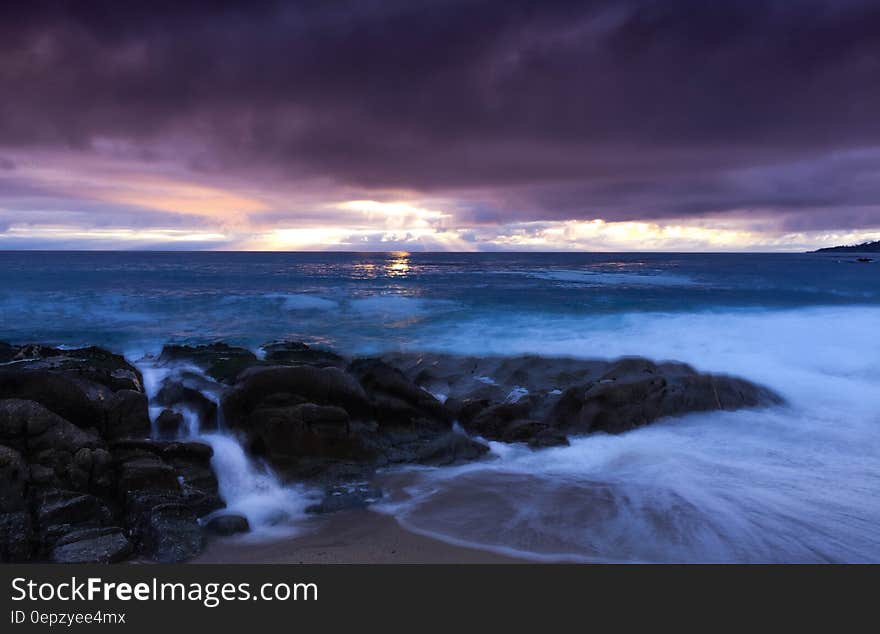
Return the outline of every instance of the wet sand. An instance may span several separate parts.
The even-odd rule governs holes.
[[[374,564],[509,563],[528,563],[527,561],[489,552],[450,544],[410,532],[400,526],[394,518],[367,510],[353,510],[335,513],[324,517],[315,518],[314,530],[299,536],[279,540],[255,542],[246,537],[215,538],[193,563],[361,564]]]

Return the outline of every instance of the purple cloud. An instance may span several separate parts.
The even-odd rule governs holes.
[[[880,82],[880,5],[859,0],[739,0],[714,4],[695,0],[477,1],[73,3],[42,1],[0,7],[0,107],[0,152],[17,157],[0,165],[11,173],[37,151],[107,154],[110,145],[130,160],[150,166],[173,158],[181,179],[258,183],[262,191],[283,195],[306,183],[322,182],[326,199],[375,198],[394,191],[446,199],[460,226],[602,218],[609,221],[756,218],[765,225],[792,231],[880,227]],[[346,221],[344,215],[312,205],[241,212],[256,223]],[[0,181],[0,206],[9,209],[12,199]]]

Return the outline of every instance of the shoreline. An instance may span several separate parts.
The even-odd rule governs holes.
[[[256,542],[246,537],[222,537],[212,538],[203,552],[189,563],[200,564],[272,563],[279,564],[521,564],[534,562],[475,548],[456,545],[409,531],[403,527],[391,516],[364,509],[356,509],[336,512],[316,519],[313,530],[297,536]]]

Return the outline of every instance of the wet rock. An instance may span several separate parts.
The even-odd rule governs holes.
[[[216,535],[227,536],[250,531],[250,526],[246,517],[238,514],[224,514],[211,518],[205,525],[205,530]]]
[[[378,359],[365,359],[353,360],[349,369],[358,379],[374,403],[376,419],[380,426],[391,425],[437,424],[441,426],[451,426],[451,416],[444,406],[434,396],[411,381],[401,371]]]
[[[472,417],[465,414],[460,414],[460,422],[469,433],[477,434],[487,439],[502,440],[507,430],[514,422],[527,418],[531,412],[530,402],[518,402],[516,403],[501,403],[490,406],[475,413]]]
[[[257,356],[252,352],[244,348],[230,346],[224,343],[216,343],[203,346],[165,345],[158,359],[163,362],[178,361],[185,361],[193,364],[203,369],[208,376],[225,383],[232,383],[241,372],[257,363]]]
[[[51,357],[48,367],[77,374],[82,378],[109,388],[113,391],[127,390],[143,392],[143,380],[140,372],[122,356],[97,347],[89,347],[75,350],[65,350],[58,354]]]
[[[344,368],[347,363],[344,358],[331,351],[310,347],[304,343],[295,341],[285,341],[267,344],[262,347],[265,353],[265,362],[275,365],[307,365],[319,367],[331,367]]]
[[[29,344],[22,346],[6,348],[7,356],[12,350],[11,360],[17,361],[16,367],[20,369],[37,370],[47,370],[80,378],[88,382],[100,384],[114,391],[125,389],[143,391],[143,381],[140,372],[122,356],[97,347],[91,347],[76,349],[62,349],[36,344]]]
[[[150,510],[148,527],[144,544],[145,550],[159,563],[177,563],[186,561],[199,554],[204,547],[205,537],[194,512],[186,505],[174,503],[156,505]]]
[[[781,403],[781,399],[768,390],[740,379],[724,376],[699,374],[685,364],[666,364],[658,365],[643,359],[632,358],[622,360],[612,365],[598,380],[566,390],[551,413],[551,418],[563,429],[583,433],[598,431],[609,433],[621,433],[646,424],[663,417],[699,411],[728,410]]]
[[[191,510],[196,516],[201,518],[213,512],[226,507],[226,504],[217,492],[200,489],[184,484],[180,494],[176,497],[177,502],[184,505]]]
[[[108,522],[112,515],[104,502],[98,497],[73,491],[57,490],[46,490],[37,496],[35,500],[35,516],[41,532],[45,532],[52,526],[74,525],[88,523],[104,524]]]
[[[24,510],[26,490],[29,477],[29,471],[28,466],[21,454],[17,451],[8,447],[0,445],[0,513],[5,513]]]
[[[34,548],[34,538],[32,522],[30,513],[25,511],[7,512],[0,512],[0,562],[4,563],[23,562],[31,560]]]
[[[132,459],[122,463],[119,469],[119,488],[121,496],[130,491],[180,491],[180,484],[177,473],[174,468],[164,462],[156,456],[152,456]]]
[[[291,403],[295,401],[340,407],[345,409],[351,417],[369,417],[372,411],[367,395],[354,377],[337,368],[319,368],[308,366],[253,368],[240,375],[238,382],[223,400],[224,421],[234,427],[246,420],[250,412],[268,397],[275,395],[286,395]]]
[[[155,424],[157,433],[160,438],[174,438],[183,432],[184,425],[184,419],[182,414],[173,410],[168,409],[164,409],[156,419]]]
[[[539,434],[551,428],[548,422],[525,419],[521,419],[514,421],[507,426],[502,433],[501,438],[504,442],[514,443],[519,442],[529,442]]]
[[[448,396],[446,404],[468,431],[490,438],[504,440],[507,428],[519,418],[542,422],[563,432],[586,433],[597,431],[620,433],[663,417],[717,409],[733,409],[777,404],[782,400],[771,391],[743,380],[725,376],[701,374],[683,363],[658,363],[635,357],[611,361],[545,358],[535,356],[478,358],[431,354],[393,354],[383,358],[417,383]],[[526,439],[527,429],[516,432],[517,441]]]
[[[47,370],[31,370],[17,366],[0,368],[0,398],[31,401],[35,401],[62,418],[83,429],[100,426],[105,419],[104,401],[113,394],[108,388],[87,382],[77,378]]]
[[[462,434],[454,432],[447,432],[424,445],[418,452],[414,461],[424,465],[443,466],[476,460],[486,454],[489,450],[488,446],[473,440]]]
[[[155,398],[156,403],[165,407],[176,408],[185,408],[194,413],[198,417],[200,430],[205,431],[212,431],[218,428],[218,409],[217,404],[198,389],[176,380],[165,380]]]
[[[161,454],[164,460],[174,468],[179,477],[186,486],[201,491],[207,495],[218,495],[218,482],[211,464],[213,450],[209,445],[198,442],[177,442],[166,445],[162,450]]]
[[[9,446],[24,449],[25,443],[29,428],[35,433],[41,433],[49,426],[52,419],[60,418],[35,401],[11,398],[0,400],[0,441]]]
[[[277,466],[291,466],[301,458],[312,457],[339,460],[365,458],[369,455],[359,436],[351,433],[348,413],[340,407],[319,405],[307,403],[284,407],[272,407],[269,401],[269,406],[257,408],[243,421],[239,418],[240,428],[247,432],[249,445],[252,451],[267,458]]]
[[[168,346],[160,360],[195,364],[227,387],[182,367],[160,387],[157,402],[178,412],[161,414],[160,433],[174,435],[180,428],[180,411],[198,414],[202,429],[213,429],[219,418],[215,399],[222,393],[223,421],[246,438],[246,446],[288,477],[313,479],[332,488],[314,510],[324,512],[369,503],[376,492],[349,483],[368,479],[375,468],[402,463],[445,465],[481,458],[489,448],[451,429],[454,416],[471,433],[508,442],[526,442],[537,448],[568,443],[565,433],[622,432],[664,416],[714,409],[730,409],[780,402],[771,392],[738,379],[701,374],[682,364],[656,364],[644,359],[623,359],[615,362],[529,357],[464,357],[400,354],[348,363],[342,357],[292,341],[266,346],[266,359],[259,362],[251,352],[222,344],[195,347]],[[140,374],[122,358],[97,348],[70,352],[47,346],[0,346],[0,357],[14,362],[0,367],[0,526],[4,560],[49,557],[59,561],[116,560],[134,552],[163,561],[183,561],[200,551],[204,533],[196,520],[222,508],[209,445],[152,440]]]
[[[528,445],[535,449],[559,446],[568,446],[570,443],[565,434],[557,429],[551,427],[541,430],[528,440]]]
[[[50,560],[55,563],[114,563],[125,560],[132,552],[132,545],[119,527],[104,527],[78,530],[69,533],[57,541],[51,552]]]
[[[194,519],[223,507],[211,464],[212,448],[201,443],[160,442],[148,439],[150,428],[147,403],[139,373],[122,358],[96,348],[68,351],[36,345],[32,346],[0,346],[0,353],[14,357],[12,365],[0,367],[0,550],[3,560],[115,561],[128,557],[132,549],[170,561],[188,557],[199,547],[200,529]]]
[[[138,458],[152,458],[160,456],[162,452],[169,443],[168,441],[145,438],[146,439],[125,439],[113,441],[109,443],[108,448],[112,455],[115,462],[119,464]]]
[[[199,492],[207,496],[216,496],[218,492],[218,482],[211,466],[213,450],[208,444],[193,441],[185,442],[154,440],[126,440],[112,443],[110,448],[125,477],[125,472],[129,472],[136,481],[128,484],[124,492],[135,491],[162,491],[176,493],[182,491],[181,486],[194,496]]]
[[[131,390],[119,390],[108,401],[104,437],[109,440],[124,438],[144,438],[149,436],[151,431],[151,425],[149,417],[147,396],[143,393]]]

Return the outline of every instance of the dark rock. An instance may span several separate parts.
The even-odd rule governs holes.
[[[38,525],[42,531],[47,527],[55,525],[71,525],[91,522],[106,523],[112,515],[103,501],[98,497],[73,491],[55,490],[47,490],[39,495],[35,500],[36,508],[35,513]]]
[[[156,456],[148,457],[134,458],[121,464],[119,471],[119,483],[120,493],[123,497],[128,491],[180,491],[180,485],[177,472],[169,465]]]
[[[506,431],[513,422],[529,417],[530,413],[530,402],[524,401],[515,403],[502,403],[490,406],[478,412],[471,418],[464,416],[460,418],[461,425],[471,433],[477,434],[487,439],[502,440]]]
[[[462,400],[454,399],[450,399],[446,402],[455,401],[454,411],[458,421],[464,424],[468,424],[474,420],[478,414],[492,406],[493,402],[487,398],[467,398]]]
[[[381,489],[365,483],[356,483],[330,487],[326,490],[320,503],[307,507],[306,512],[316,514],[330,513],[344,510],[364,508],[384,497]]]
[[[159,360],[163,362],[178,361],[185,361],[193,364],[203,369],[208,376],[225,383],[232,383],[241,372],[257,363],[257,356],[249,350],[238,347],[230,346],[224,343],[214,343],[214,344],[198,346],[170,345],[165,346],[160,355]]]
[[[203,517],[226,506],[225,503],[216,491],[213,491],[200,489],[184,484],[181,492],[176,501],[191,509],[194,514],[198,517]]]
[[[200,496],[216,497],[218,492],[218,482],[211,466],[213,450],[209,445],[199,442],[180,442],[156,440],[125,440],[112,443],[110,447],[124,479],[130,474],[136,481],[128,484],[124,492],[135,491],[162,491],[177,494],[182,483],[185,492],[195,498]]]
[[[353,361],[349,368],[370,396],[374,404],[376,419],[380,426],[391,425],[411,425],[419,423],[433,422],[446,427],[451,426],[451,416],[444,406],[432,395],[414,383],[397,369],[378,359],[364,358]]]
[[[576,433],[599,431],[618,433],[649,423],[661,417],[717,409],[733,409],[781,403],[781,399],[770,391],[740,379],[698,373],[691,367],[678,363],[656,363],[640,358],[624,358],[614,362],[529,356],[476,358],[434,354],[392,354],[383,358],[414,381],[448,397],[446,404],[468,431],[494,439],[504,439],[507,428],[519,418],[543,422],[549,426]],[[528,432],[520,429],[515,438],[525,440]]]
[[[212,448],[201,443],[162,442],[149,440],[150,427],[147,402],[139,373],[122,358],[98,349],[67,351],[40,346],[0,347],[1,354],[15,357],[12,365],[0,367],[0,553],[4,561],[44,559],[61,562],[117,561],[128,557],[133,548],[167,562],[188,558],[201,548],[201,530],[194,518],[222,509],[216,478],[211,467]]]
[[[26,490],[29,477],[29,471],[28,466],[21,454],[13,449],[0,445],[0,513],[6,513],[24,510]]]
[[[265,361],[274,365],[307,365],[319,367],[330,367],[345,368],[346,362],[344,358],[331,351],[313,348],[301,342],[291,341],[269,343],[262,347],[265,353]]]
[[[87,430],[93,428],[114,437],[147,433],[146,398],[143,394],[142,378],[139,372],[122,357],[98,348],[87,348],[76,350],[61,350],[35,345],[20,347],[16,355],[20,360],[14,364],[0,368],[0,397],[35,401],[77,427]]]
[[[155,402],[164,407],[186,408],[194,413],[199,421],[199,427],[201,431],[211,431],[217,429],[218,423],[218,409],[217,404],[198,389],[179,381],[171,380],[165,380],[155,397]]]
[[[352,417],[368,417],[373,411],[366,394],[355,378],[339,369],[331,367],[319,368],[308,366],[252,368],[241,375],[233,390],[224,397],[222,406],[226,423],[234,427],[241,425],[251,411],[267,398],[273,395],[293,395],[303,402],[341,407]]]
[[[246,517],[236,514],[223,514],[212,518],[204,525],[207,531],[217,535],[225,536],[247,532],[251,529]]]
[[[366,458],[370,456],[359,436],[351,433],[348,413],[340,407],[304,403],[286,407],[261,407],[254,410],[239,427],[247,432],[249,447],[256,453],[267,458],[277,466],[291,466],[302,457],[319,457],[323,459],[345,460]]]
[[[218,482],[215,474],[211,466],[211,459],[213,455],[213,449],[207,444],[196,442],[178,442],[169,444],[161,450],[163,459],[172,466],[185,485],[199,490],[208,495],[218,495]]]
[[[130,460],[141,458],[149,458],[160,457],[162,453],[170,443],[170,441],[145,438],[143,439],[125,439],[113,441],[109,444],[108,448],[117,464],[121,464]]]
[[[115,492],[115,479],[116,477],[113,458],[109,452],[102,448],[97,448],[89,451],[90,470],[89,477],[89,490],[95,494],[107,497],[111,495]]]
[[[132,541],[139,553],[164,563],[172,563],[188,559],[200,552],[204,544],[202,529],[197,520],[199,513],[197,506],[199,499],[185,490],[181,493],[164,491],[144,491],[130,492],[126,497],[124,520]],[[210,508],[207,512],[215,511],[217,506]]]
[[[488,446],[473,440],[462,434],[454,432],[447,432],[424,445],[417,453],[415,461],[421,464],[440,466],[448,465],[475,460],[486,454],[489,450]]]
[[[72,424],[35,401],[16,399],[0,399],[0,442],[16,449],[28,457],[50,450],[67,454],[66,461],[70,461],[72,455],[84,447],[96,447],[102,442],[95,432],[84,430]]]
[[[109,440],[124,438],[144,438],[149,436],[151,431],[151,425],[149,417],[147,396],[143,393],[130,390],[120,390],[113,394],[107,403],[107,420],[104,431],[104,437]]]
[[[691,367],[681,364],[666,364],[658,365],[643,359],[632,358],[618,361],[597,381],[566,390],[551,414],[551,420],[561,428],[582,433],[597,431],[620,433],[649,423],[662,417],[678,415],[690,412],[741,408],[780,403],[781,399],[770,391],[742,380],[724,376],[698,374]]]
[[[195,514],[187,505],[175,503],[159,504],[151,509],[148,528],[145,538],[145,549],[159,563],[177,563],[187,561],[200,553],[204,546],[204,534]]]
[[[38,403],[28,400],[10,398],[0,400],[0,441],[10,446],[23,449],[25,445],[25,440],[30,430],[40,433],[50,426],[50,421],[54,418],[61,418]]]
[[[553,428],[547,428],[540,431],[528,440],[528,445],[534,449],[558,446],[568,446],[570,443],[566,435],[557,429]]]
[[[140,372],[122,356],[97,347],[91,347],[76,349],[62,349],[36,344],[29,344],[15,348],[11,360],[19,361],[15,367],[32,370],[50,370],[57,373],[61,373],[105,386],[112,391],[127,389],[143,392],[143,381]]]
[[[82,378],[105,386],[114,391],[127,390],[143,392],[143,379],[141,373],[121,355],[114,354],[98,347],[89,347],[75,350],[63,350],[60,355],[55,355],[48,367],[68,372],[75,373]]]
[[[551,427],[547,422],[525,419],[520,420],[516,420],[508,425],[502,433],[501,440],[511,443],[520,442],[528,442]]]
[[[41,486],[46,487],[55,485],[55,472],[53,468],[38,464],[29,464],[29,478],[31,483]]]
[[[0,562],[4,563],[23,562],[31,559],[34,548],[34,536],[30,512],[21,511],[7,513],[0,513]]]
[[[14,360],[15,356],[19,349],[5,342],[0,342],[0,363],[8,363]]]
[[[125,560],[132,552],[132,545],[119,527],[104,527],[78,530],[70,533],[57,541],[51,552],[51,560],[55,563],[114,563]]]
[[[107,388],[66,375],[47,370],[30,370],[16,366],[0,368],[0,398],[36,401],[59,416],[84,429],[100,426],[105,419],[104,400],[111,396],[112,392]]]
[[[174,438],[181,434],[184,428],[184,420],[183,415],[178,412],[168,409],[164,409],[159,415],[155,422],[156,430],[160,438]]]
[[[167,459],[177,459],[204,464],[208,464],[213,456],[214,452],[213,448],[207,443],[196,441],[177,441],[164,444],[161,448],[161,454]]]

